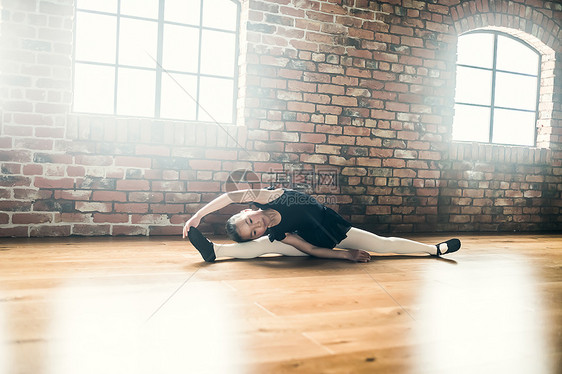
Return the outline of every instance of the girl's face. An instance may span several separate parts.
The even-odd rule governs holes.
[[[236,227],[238,233],[242,239],[247,240],[251,240],[256,239],[264,235],[265,231],[267,230],[269,221],[267,216],[261,210],[253,211],[255,210],[246,209],[241,212],[239,217],[235,222]]]

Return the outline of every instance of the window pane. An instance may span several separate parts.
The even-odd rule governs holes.
[[[125,65],[138,66],[155,68],[156,64],[157,50],[157,36],[158,28],[156,22],[122,18],[120,24],[119,57],[119,65]]]
[[[462,64],[487,68],[492,68],[493,64],[493,43],[494,35],[485,33],[473,33],[460,36],[458,39],[457,60],[457,64]]]
[[[498,37],[497,64],[497,69],[529,74],[537,75],[538,73],[539,55],[533,50],[522,43],[507,37],[499,35]]]
[[[531,110],[536,110],[537,98],[537,78],[507,73],[497,72],[496,79],[495,106]]]
[[[77,9],[85,9],[113,13],[117,13],[117,4],[118,0],[77,0]]]
[[[456,85],[456,90],[455,101],[458,102],[486,105],[491,105],[492,72],[487,70],[457,66]]]
[[[199,29],[191,27],[178,26],[174,25],[165,25],[164,30],[163,61],[163,67],[168,70],[173,70],[185,72],[197,72],[198,62],[199,38]]]
[[[117,105],[117,114],[122,115],[147,116],[154,116],[155,86],[155,72],[135,69],[120,68],[118,72]]]
[[[76,60],[80,60],[115,64],[116,36],[116,17],[94,14],[83,12],[76,12],[76,39],[75,56]]]
[[[203,3],[203,26],[206,27],[235,31],[236,30],[237,14],[237,6],[233,0],[205,0]]]
[[[233,103],[233,80],[216,78],[201,77],[200,82],[200,105],[214,118],[210,118],[203,110],[199,109],[199,120],[206,121],[217,121],[221,123],[232,123]]]
[[[220,32],[207,30],[203,30],[202,39],[201,73],[205,74],[216,75],[231,77],[234,75],[235,55],[235,35],[230,33]]]
[[[197,105],[195,99],[197,96],[197,80],[196,76],[180,74],[163,74],[162,78],[161,111],[161,117],[165,118],[191,120],[196,120],[196,109]]]
[[[489,142],[490,108],[470,106],[460,104],[456,104],[453,125],[453,140]]]
[[[113,114],[114,108],[114,88],[115,68],[113,67],[85,64],[75,63],[74,74],[74,111],[79,112]]]
[[[157,19],[158,18],[159,4],[159,0],[121,0],[121,6],[120,8],[121,14]]]
[[[518,145],[534,146],[535,126],[535,113],[517,111],[513,110],[495,109],[494,114],[493,142],[498,143]]]
[[[199,25],[200,19],[200,0],[166,0],[165,5],[165,20],[175,22],[188,24],[195,25]]]

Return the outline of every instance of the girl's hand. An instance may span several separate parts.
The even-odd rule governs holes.
[[[369,262],[371,259],[370,254],[367,252],[362,250],[348,249],[347,250],[348,254],[347,258],[351,261],[356,262]]]
[[[196,227],[199,225],[201,218],[196,214],[190,218],[186,223],[183,230],[183,238],[187,238],[186,237],[188,234],[190,228],[192,227]]]

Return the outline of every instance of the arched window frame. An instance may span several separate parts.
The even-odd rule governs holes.
[[[489,124],[489,131],[487,144],[510,145],[522,146],[518,144],[496,143],[492,141],[494,126],[494,109],[500,109],[521,110],[516,108],[502,107],[495,105],[495,96],[496,72],[502,72],[525,76],[531,75],[509,71],[498,70],[496,65],[497,61],[498,37],[500,35],[516,41],[524,45],[532,51],[538,56],[538,65],[536,79],[537,79],[536,96],[534,127],[533,140],[531,145],[526,145],[533,147],[537,145],[538,122],[539,117],[540,91],[542,64],[542,53],[526,41],[511,34],[494,29],[476,29],[464,33],[460,36],[479,33],[491,34],[494,36],[493,51],[493,64],[491,69],[456,63],[456,67],[460,66],[487,70],[492,72],[491,91],[492,96],[490,105],[484,105],[455,101],[455,105],[460,104],[471,106],[490,107]],[[461,139],[452,139],[455,141],[464,141]],[[520,111],[531,112],[530,110],[522,110]]]

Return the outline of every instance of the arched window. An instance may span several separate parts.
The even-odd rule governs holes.
[[[455,100],[455,113],[453,123],[453,140],[516,145],[534,146],[536,141],[536,126],[538,107],[538,94],[540,79],[540,54],[525,43],[509,35],[496,31],[477,31],[461,35],[458,40],[456,87]]]
[[[81,113],[94,113],[209,122],[234,123],[236,109],[238,38],[240,3],[232,0],[77,0],[75,23],[74,78],[74,94],[73,111]]]

